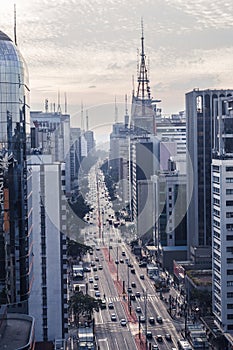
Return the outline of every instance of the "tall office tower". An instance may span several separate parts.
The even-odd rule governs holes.
[[[156,124],[155,122],[157,111],[156,103],[161,101],[159,100],[154,100],[151,96],[151,91],[150,91],[148,70],[146,64],[146,56],[144,50],[144,38],[143,27],[142,25],[141,48],[140,59],[138,75],[137,81],[138,83],[136,95],[134,89],[133,90],[132,102],[131,109],[131,125],[135,133],[142,135],[147,133],[154,134],[156,133]]]
[[[32,129],[32,147],[40,150],[43,154],[48,153],[52,154],[52,161],[65,162],[66,166],[66,192],[69,193],[71,189],[71,168],[70,159],[71,147],[70,124],[70,115],[61,113],[59,106],[58,107],[58,111],[48,112],[46,109],[46,112],[38,111],[32,111],[30,114],[31,121],[34,126]]]
[[[201,265],[203,256],[203,252],[198,262],[198,247],[206,247],[206,254],[210,256],[211,236],[211,168],[213,141],[214,135],[213,129],[214,123],[214,98],[225,97],[233,95],[233,90],[201,90],[195,89],[186,94],[186,111],[187,133],[187,156],[190,157],[191,163],[187,160],[187,203],[190,203],[187,213],[187,234],[188,254],[191,260],[195,261]]]
[[[27,190],[27,186],[30,181],[30,175],[27,174],[26,157],[27,140],[30,130],[30,122],[28,100],[29,89],[27,67],[17,47],[7,35],[0,31],[0,122],[1,126],[0,130],[1,176],[1,205],[0,238],[1,290],[4,297],[3,302],[10,303],[16,312],[16,310],[23,313],[27,312],[28,300],[32,274],[32,260],[30,198],[30,194]]]
[[[70,153],[70,159],[71,179],[71,189],[74,189],[77,185],[78,174],[81,162],[81,152],[80,145],[81,129],[79,128],[71,128],[70,131],[71,140]]]
[[[66,217],[65,184],[65,164],[56,162],[52,164],[51,155],[32,155],[29,163],[28,168],[32,175],[33,238],[34,264],[34,280],[29,301],[29,312],[31,316],[35,317],[35,337],[37,342],[44,341],[51,341],[64,338],[67,333],[67,274],[66,251]]]
[[[95,146],[94,133],[93,131],[89,130],[88,130],[84,132],[84,136],[86,140],[87,144],[87,154],[92,151]]]
[[[213,156],[212,165],[212,176],[211,180],[212,188],[212,246],[213,290],[213,312],[217,322],[224,332],[228,332],[233,333],[233,282],[232,278],[233,274],[233,189],[232,185],[233,183],[233,98],[218,97],[215,103],[214,138]]]

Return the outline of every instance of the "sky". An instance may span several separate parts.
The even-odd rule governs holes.
[[[129,111],[132,94],[132,76],[137,77],[137,49],[140,49],[141,25],[141,17],[144,24],[145,51],[149,68],[150,84],[153,98],[162,100],[159,106],[165,115],[178,112],[185,109],[185,93],[195,88],[233,88],[233,20],[232,1],[194,0],[116,0],[0,0],[0,29],[13,39],[13,10],[15,1],[17,5],[17,38],[18,46],[28,66],[31,92],[30,103],[32,110],[44,110],[44,100],[49,99],[49,106],[53,103],[57,103],[59,90],[62,111],[64,112],[64,94],[67,93],[68,111],[71,115],[72,126],[81,126],[81,102],[84,106],[84,115],[88,114],[90,128],[101,129],[109,126],[115,119],[115,97],[117,102],[119,121],[123,119],[125,105],[124,100],[127,93]]]

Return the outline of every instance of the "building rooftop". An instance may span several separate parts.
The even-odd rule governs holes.
[[[34,319],[30,316],[19,314],[13,314],[8,313],[7,315],[5,327],[1,326],[0,331],[0,349],[14,350],[19,349],[25,346],[30,343],[33,332],[34,324]]]

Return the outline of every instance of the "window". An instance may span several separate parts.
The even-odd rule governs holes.
[[[233,201],[232,200],[228,200],[227,202],[226,200],[226,206],[233,206]]]
[[[233,178],[226,178],[226,183],[233,183]]]
[[[233,229],[233,223],[228,223],[230,224],[226,224],[226,228],[227,230],[232,231]]]
[[[233,212],[226,212],[226,218],[233,218]]]
[[[219,166],[215,165],[213,165],[213,171],[214,171],[218,172],[219,170]]]
[[[220,216],[220,211],[216,209],[213,210],[214,215],[218,216],[219,218]]]
[[[233,190],[231,187],[230,189],[226,189],[226,195],[230,195],[233,194]]]
[[[228,292],[227,294],[227,298],[233,298],[233,292]],[[233,316],[233,315],[232,314],[232,316]]]
[[[233,247],[228,247],[227,246],[226,251],[229,252],[233,253]]]
[[[213,193],[219,194],[220,193],[220,189],[217,187],[213,187]]]
[[[233,309],[233,304],[227,304],[227,309]]]
[[[213,200],[213,204],[215,205],[219,205],[220,204],[220,200],[214,197]]]
[[[227,275],[233,275],[233,270],[231,269],[232,270],[227,270]]]
[[[227,262],[228,264],[233,263],[233,258],[227,258]]]
[[[227,287],[229,287],[233,286],[233,281],[227,281]]]
[[[233,166],[226,166],[226,171],[228,172],[229,171],[233,171]]]
[[[218,183],[219,183],[219,177],[215,176],[213,176],[213,182]],[[233,181],[232,180],[232,182],[233,182]]]
[[[227,319],[233,319],[233,314],[228,314],[227,317]]]

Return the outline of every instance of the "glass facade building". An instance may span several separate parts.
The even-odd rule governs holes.
[[[7,112],[12,116],[12,132],[13,134],[17,122],[21,122],[22,118],[21,114],[25,106],[25,125],[27,134],[29,135],[30,129],[29,99],[28,72],[26,64],[18,49],[7,35],[0,31],[0,144],[1,148],[4,148],[7,141]]]

